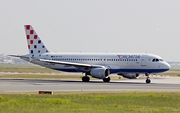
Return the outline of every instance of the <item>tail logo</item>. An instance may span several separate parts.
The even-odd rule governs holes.
[[[25,25],[26,36],[28,45],[29,53],[32,54],[32,57],[37,56],[41,56],[42,52],[43,53],[49,52],[46,47],[45,47],[43,43],[37,34],[34,30],[32,26],[30,25]]]

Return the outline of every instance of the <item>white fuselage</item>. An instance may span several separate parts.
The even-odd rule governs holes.
[[[157,73],[164,72],[170,69],[170,65],[166,62],[160,57],[156,55],[152,54],[144,53],[119,53],[103,53],[105,54],[98,53],[68,53],[45,53],[41,55],[37,58],[48,60],[59,61],[68,62],[79,63],[88,64],[92,65],[103,66],[109,69],[110,70],[110,74],[115,73]],[[33,63],[49,68],[61,71],[70,72],[86,72],[86,69],[77,68],[73,66],[64,65],[60,64],[55,64],[38,61],[34,61],[31,63]]]

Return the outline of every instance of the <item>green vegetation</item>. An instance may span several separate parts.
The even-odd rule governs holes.
[[[0,112],[3,113],[43,113],[79,113],[132,113],[176,113],[180,112],[180,92],[110,92],[112,93],[104,92],[97,92],[99,93],[88,92],[82,93],[84,92],[74,93],[69,94],[71,93],[65,93],[50,95],[25,94],[0,94]]]
[[[38,73],[59,73],[59,71],[51,70],[53,69],[46,68],[39,66],[31,64],[0,64],[0,72],[17,72],[22,73],[23,72]]]

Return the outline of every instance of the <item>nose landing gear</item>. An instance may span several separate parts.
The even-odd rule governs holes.
[[[150,76],[149,78],[149,73],[145,73],[146,77],[147,75],[146,83],[151,83]]]

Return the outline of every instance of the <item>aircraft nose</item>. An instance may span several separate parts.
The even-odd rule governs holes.
[[[165,64],[167,69],[170,70],[171,66],[166,62]]]

